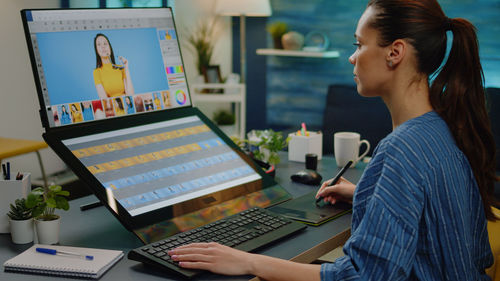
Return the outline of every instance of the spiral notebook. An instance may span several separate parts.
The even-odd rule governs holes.
[[[88,248],[73,247],[35,244],[27,250],[4,263],[4,271],[19,272],[39,274],[61,276],[96,279],[99,278],[118,261],[124,256],[123,251]],[[53,255],[36,252],[36,247],[48,248],[63,251],[78,253],[85,255],[90,255],[94,257],[94,260],[87,260],[76,257],[57,255]]]

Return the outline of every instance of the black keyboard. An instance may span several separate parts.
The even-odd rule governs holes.
[[[158,266],[164,269],[181,275],[187,278],[190,278],[204,271],[184,269],[179,267],[177,262],[174,262],[166,252],[182,245],[199,242],[215,242],[244,251],[251,251],[306,228],[304,224],[290,220],[282,216],[261,208],[256,207],[208,224],[167,238],[132,250],[128,254],[128,259],[139,261],[149,265]]]

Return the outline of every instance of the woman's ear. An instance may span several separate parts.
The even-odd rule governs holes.
[[[396,67],[403,59],[405,55],[407,48],[407,42],[401,39],[396,39],[392,44],[388,46],[388,50],[386,58],[389,67]]]

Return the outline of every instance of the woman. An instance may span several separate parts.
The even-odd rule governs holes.
[[[91,106],[91,102],[89,101],[85,101],[87,102],[81,102],[81,106],[82,110],[83,118],[85,121],[89,121],[94,120],[93,111]]]
[[[71,119],[68,112],[66,108],[66,105],[62,105],[61,108],[61,123],[62,125],[69,124],[71,123]]]
[[[126,106],[127,110],[127,114],[131,114],[135,113],[134,107],[133,105],[132,98],[130,96],[126,96],[125,99]]]
[[[214,243],[204,243],[182,246],[168,253],[184,267],[204,269],[223,274],[252,274],[268,280],[489,280],[483,271],[493,263],[486,227],[486,219],[496,220],[491,209],[493,184],[495,180],[495,148],[486,111],[481,66],[479,60],[477,41],[474,27],[465,19],[447,19],[436,0],[371,0],[359,21],[355,35],[357,49],[349,59],[354,66],[354,76],[359,94],[366,97],[381,96],[390,111],[394,131],[379,143],[370,162],[356,187],[344,179],[332,187],[327,187],[328,182],[323,184],[317,195],[333,203],[337,200],[353,200],[353,208],[351,236],[344,246],[345,256],[330,264],[317,265],[301,264],[244,252]],[[447,31],[453,32],[453,42],[449,57],[433,83],[429,85],[429,76],[438,70],[445,56]]]
[[[83,117],[81,111],[77,108],[76,104],[71,104],[71,115],[74,123],[82,122],[83,121]]]
[[[114,108],[115,107],[116,116],[120,116],[125,114],[125,110],[122,99],[119,97],[118,97],[114,99],[115,104]]]
[[[94,46],[96,57],[96,67],[93,72],[94,80],[97,92],[100,99],[125,95],[134,95],[134,90],[130,75],[128,60],[120,56],[119,58],[123,65],[118,65],[116,64],[113,50],[108,38],[104,34],[98,33],[94,39]]]

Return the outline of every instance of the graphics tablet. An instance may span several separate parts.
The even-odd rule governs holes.
[[[316,204],[316,190],[307,194],[278,205],[269,208],[269,210],[295,220],[301,221],[314,226],[317,226],[328,221],[339,217],[351,211],[352,209],[352,205],[344,202],[338,202],[333,205],[322,202]]]

